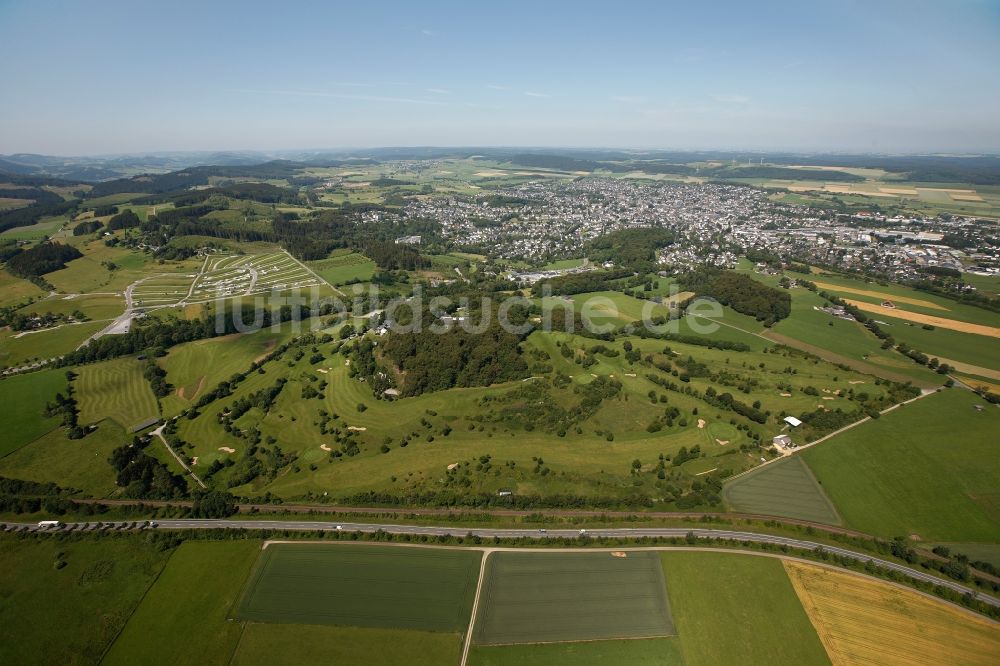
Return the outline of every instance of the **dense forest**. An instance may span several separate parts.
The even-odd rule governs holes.
[[[684,289],[692,291],[701,296],[711,297],[741,313],[749,315],[769,326],[780,320],[789,316],[791,312],[791,296],[786,290],[773,288],[763,284],[746,275],[732,271],[722,271],[711,268],[703,268],[681,276],[678,281]]]
[[[58,243],[42,243],[22,252],[16,254],[7,261],[7,269],[13,274],[26,278],[36,278],[50,272],[64,268],[67,262],[82,257],[82,253],[74,247]]]
[[[617,266],[641,273],[647,273],[656,269],[656,250],[669,245],[675,241],[675,234],[667,229],[652,227],[648,228],[625,229],[613,231],[592,240],[586,246],[585,253],[594,263],[613,262]]]
[[[456,387],[484,386],[528,377],[528,367],[518,346],[522,338],[505,330],[493,316],[489,327],[482,333],[471,333],[458,328],[438,334],[425,329],[419,332],[394,333],[386,337],[382,352],[403,372],[401,395],[408,396]]]

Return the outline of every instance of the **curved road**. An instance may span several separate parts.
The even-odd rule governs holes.
[[[155,521],[159,529],[258,529],[304,531],[338,531],[373,533],[380,531],[387,533],[434,536],[475,536],[483,538],[578,538],[582,536],[638,539],[643,537],[664,538],[682,538],[691,533],[702,539],[732,540],[770,544],[808,550],[821,550],[863,563],[870,561],[883,568],[895,571],[913,579],[941,586],[963,594],[971,594],[977,599],[995,607],[1000,607],[1000,599],[968,588],[956,582],[886,560],[838,547],[804,540],[745,531],[693,528],[610,528],[579,530],[573,529],[504,529],[430,526],[366,523],[260,520],[179,519]],[[35,524],[17,523],[0,523],[6,527],[21,527],[28,525],[33,529],[38,529]],[[85,523],[68,523],[67,526],[80,530]]]

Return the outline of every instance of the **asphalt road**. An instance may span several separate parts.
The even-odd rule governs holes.
[[[254,529],[305,531],[336,531],[371,533],[382,531],[387,533],[435,536],[477,536],[483,538],[554,538],[607,537],[636,539],[644,537],[668,538],[673,537],[682,538],[691,533],[700,538],[732,540],[788,546],[794,548],[812,550],[819,549],[861,562],[871,561],[878,566],[895,571],[914,579],[942,586],[963,594],[971,593],[978,599],[995,607],[1000,607],[1000,600],[984,593],[974,592],[958,583],[886,560],[830,545],[780,536],[743,531],[692,528],[609,528],[581,530],[577,529],[502,529],[365,523],[262,520],[169,519],[156,521],[157,529]],[[33,530],[38,529],[36,524],[16,523],[0,523],[5,526],[20,527],[27,525]],[[65,528],[81,529],[85,523],[67,523]],[[129,523],[115,523],[124,527]]]

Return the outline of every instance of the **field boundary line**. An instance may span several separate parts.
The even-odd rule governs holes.
[[[479,573],[476,592],[472,606],[470,619],[465,638],[460,662],[460,666],[466,666],[469,652],[471,647],[472,637],[485,575],[485,571],[488,560],[494,549],[484,548]]]
[[[169,563],[181,545],[177,545],[163,563],[163,565],[136,604],[131,610],[126,620],[112,639],[106,646],[96,664],[101,664],[131,620],[135,613],[141,606],[150,592],[156,584]]]

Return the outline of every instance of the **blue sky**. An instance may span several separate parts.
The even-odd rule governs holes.
[[[167,150],[300,149],[399,145],[586,146],[690,149],[999,152],[1000,143],[1000,0],[869,2],[493,2],[201,2],[0,0],[0,153],[86,154]]]

